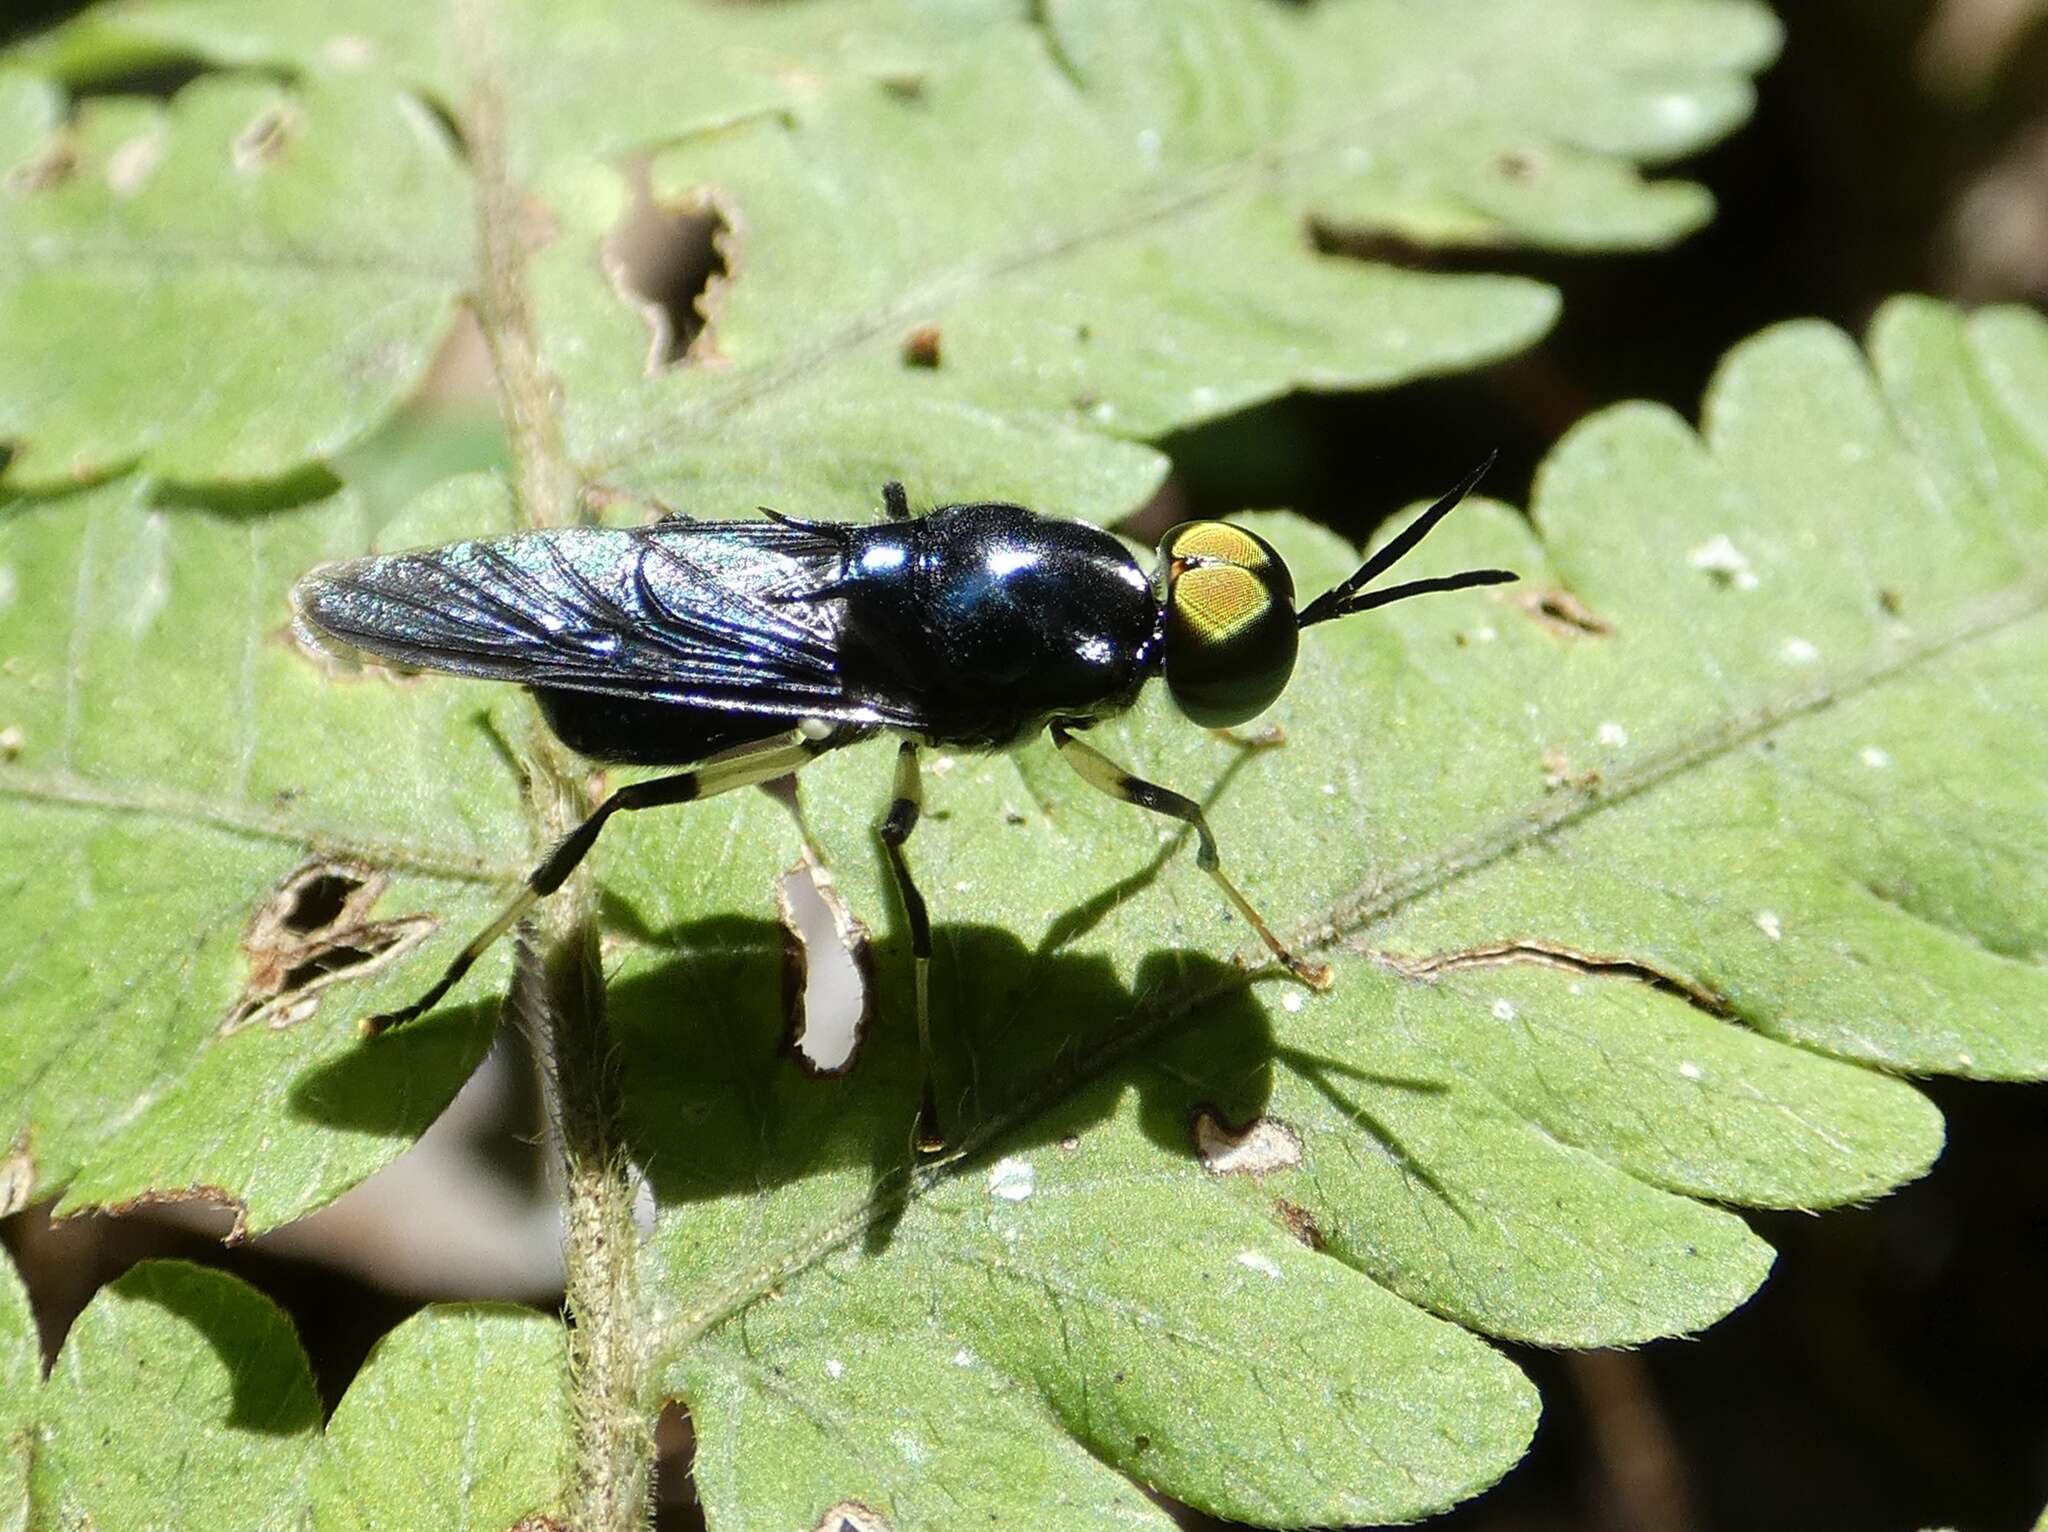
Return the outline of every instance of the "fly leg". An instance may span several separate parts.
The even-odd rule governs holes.
[[[1328,988],[1333,980],[1329,968],[1294,956],[1273,934],[1269,926],[1223,870],[1214,837],[1198,804],[1184,796],[1134,776],[1077,737],[1070,729],[1056,722],[1048,730],[1061,755],[1085,781],[1116,799],[1184,821],[1194,829],[1198,837],[1197,864],[1215,880],[1232,905],[1248,922],[1275,959],[1307,986],[1319,990]]]
[[[927,906],[912,877],[903,848],[920,817],[922,805],[921,782],[915,744],[906,740],[899,745],[892,802],[877,829],[902,901],[910,932],[915,974],[915,1002],[921,1064],[921,1086],[917,1119],[913,1131],[913,1147],[920,1156],[936,1155],[947,1147],[936,1105],[929,1005],[929,972],[932,946]]]
[[[455,958],[439,979],[416,1001],[396,1011],[365,1018],[360,1026],[370,1036],[413,1020],[432,1010],[484,952],[543,898],[560,888],[588,853],[614,813],[684,803],[769,780],[794,771],[830,745],[830,740],[813,740],[794,730],[751,745],[726,758],[679,774],[632,783],[618,789],[561,840],[528,877],[520,893]]]

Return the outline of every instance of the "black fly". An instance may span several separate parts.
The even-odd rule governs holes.
[[[767,512],[767,521],[699,521],[675,515],[633,530],[577,526],[326,565],[303,578],[292,593],[299,621],[318,635],[404,666],[526,685],[553,729],[571,748],[602,761],[695,768],[621,787],[551,851],[516,897],[412,1006],[370,1022],[372,1031],[420,1016],[437,1004],[485,949],[573,872],[614,813],[690,801],[793,772],[815,756],[887,730],[900,736],[893,800],[878,826],[911,928],[924,1073],[919,1143],[942,1146],[932,1094],[928,997],[929,917],[902,851],[921,814],[919,746],[998,751],[1044,731],[1083,779],[1116,798],[1188,823],[1197,834],[1197,860],[1280,963],[1314,988],[1328,985],[1329,971],[1289,952],[1226,874],[1199,805],[1130,774],[1079,738],[1089,726],[1126,710],[1156,674],[1191,721],[1220,729],[1248,721],[1279,697],[1295,665],[1298,629],[1410,596],[1513,580],[1509,571],[1479,570],[1366,592],[1363,587],[1409,552],[1476,483],[1484,464],[1346,579],[1296,613],[1291,576],[1274,548],[1253,533],[1222,521],[1185,522],[1164,536],[1150,578],[1120,542],[1098,529],[1001,503],[951,504],[913,518],[900,484],[884,486],[886,521],[869,524],[802,521]]]

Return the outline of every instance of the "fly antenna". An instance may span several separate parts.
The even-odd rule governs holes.
[[[1404,583],[1375,592],[1362,592],[1364,587],[1411,552],[1447,514],[1465,498],[1494,463],[1498,452],[1492,452],[1456,486],[1432,504],[1397,536],[1370,557],[1355,573],[1311,602],[1296,618],[1299,628],[1389,604],[1412,596],[1511,582],[1519,576],[1503,569],[1482,569]]]

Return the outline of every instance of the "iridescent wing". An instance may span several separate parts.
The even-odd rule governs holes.
[[[842,575],[842,543],[829,525],[668,519],[637,529],[583,527],[546,530],[321,566],[304,577],[292,592],[297,619],[315,640],[335,641],[395,665],[467,676],[732,711],[909,724],[872,700],[850,698],[838,663],[843,604],[818,595]]]

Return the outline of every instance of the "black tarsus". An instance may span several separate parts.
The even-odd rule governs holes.
[[[1300,612],[1296,622],[1299,628],[1370,609],[1412,596],[1510,582],[1519,577],[1511,571],[1492,569],[1468,571],[1455,575],[1415,581],[1367,595],[1359,595],[1362,588],[1412,551],[1472,490],[1497,459],[1497,451],[1491,453],[1455,487],[1433,503],[1404,530],[1374,554],[1350,577],[1321,595]]]
[[[911,515],[904,486],[900,481],[890,480],[882,486],[882,495],[885,509],[888,519],[894,521],[910,519]]]
[[[942,1152],[948,1142],[938,1112],[930,1038],[928,1003],[928,968],[932,955],[932,937],[928,906],[912,875],[904,848],[922,815],[921,790],[915,782],[917,746],[907,739],[898,746],[897,792],[876,829],[902,902],[911,938],[911,949],[917,969],[917,1020],[919,1036],[921,1084],[916,1118],[913,1125],[913,1147],[920,1158]],[[902,791],[907,780],[912,791]]]

